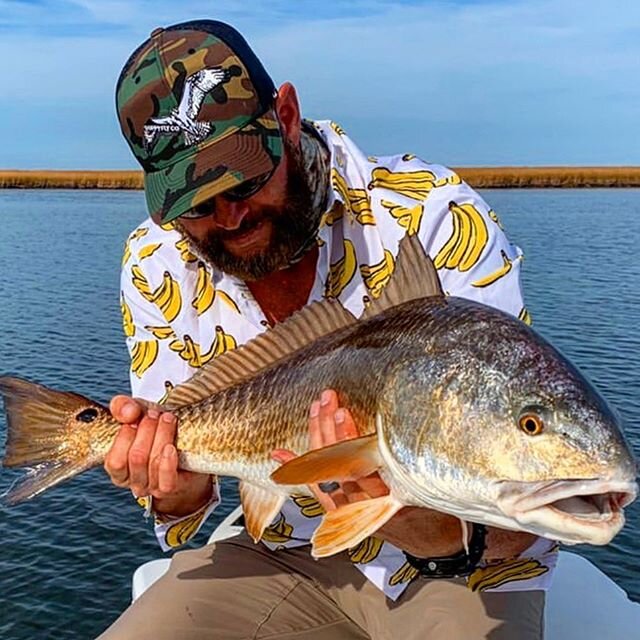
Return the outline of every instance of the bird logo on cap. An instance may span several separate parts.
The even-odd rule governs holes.
[[[200,122],[196,120],[206,95],[222,84],[229,81],[232,75],[228,70],[221,67],[214,67],[201,70],[193,74],[186,79],[182,96],[178,105],[168,116],[151,118],[151,124],[144,125],[144,142],[147,152],[153,146],[160,136],[172,136],[184,133],[184,143],[189,147],[205,138],[212,132],[213,126],[210,122]]]

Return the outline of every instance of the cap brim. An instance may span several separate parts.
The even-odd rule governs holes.
[[[279,164],[283,151],[283,145],[276,118],[271,110],[241,129],[220,140],[194,148],[194,153],[159,171],[145,174],[145,194],[150,215],[156,223],[165,223],[177,218],[199,204],[222,192],[234,187],[245,181],[272,171]]]

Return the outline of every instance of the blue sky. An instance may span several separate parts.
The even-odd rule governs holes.
[[[132,168],[136,166],[119,132],[113,108],[113,90],[120,68],[132,50],[156,27],[203,16],[230,22],[245,35],[278,84],[290,79],[297,87],[306,117],[337,120],[368,154],[413,153],[432,161],[457,166],[492,165],[640,165],[640,2],[617,0],[440,1],[420,0],[264,0],[0,0],[0,140],[0,168]]]

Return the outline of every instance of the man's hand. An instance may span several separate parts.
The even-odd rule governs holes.
[[[178,469],[178,454],[174,444],[177,426],[176,416],[168,412],[162,412],[155,406],[147,407],[144,402],[125,396],[115,396],[110,403],[111,413],[122,425],[105,460],[104,467],[112,482],[116,486],[130,488],[137,497],[151,495],[154,499],[154,511],[179,517],[195,512],[210,499],[213,489],[210,475],[190,472]]]
[[[320,399],[313,402],[310,409],[309,422],[310,448],[315,449],[325,447],[340,441],[358,437],[358,431],[351,415],[347,410],[339,407],[336,393],[331,390],[326,390],[322,394]],[[335,509],[342,505],[370,498],[380,497],[390,492],[378,474],[374,473],[355,482],[351,481],[343,482],[338,489],[329,494],[325,493],[315,484],[309,486],[315,496],[326,511]],[[271,456],[279,462],[284,463],[296,457],[294,453],[284,450],[275,450]]]
[[[405,507],[376,532],[377,536],[418,557],[442,557],[458,553],[463,549],[461,521],[457,518],[428,508]],[[343,440],[358,437],[358,430],[349,411],[339,406],[337,395],[333,390],[327,390],[322,393],[320,400],[312,403],[309,417],[310,449],[320,448]],[[389,490],[378,474],[374,473],[364,478],[341,483],[338,489],[328,494],[321,491],[317,485],[310,485],[311,490],[326,511],[335,509],[344,504],[381,496],[388,494]],[[509,532],[488,527],[487,548],[484,555],[486,560],[516,556],[530,546],[536,537],[530,534]],[[282,463],[296,457],[293,452],[282,450],[275,450],[272,457]]]

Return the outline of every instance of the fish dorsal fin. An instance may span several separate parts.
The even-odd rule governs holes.
[[[390,308],[411,300],[436,296],[444,296],[438,275],[431,259],[425,250],[416,233],[412,235],[406,234],[400,242],[398,255],[393,273],[389,282],[383,289],[381,295],[370,303],[363,314],[363,319],[370,318]]]
[[[311,304],[294,314],[284,322],[280,323],[241,346],[217,357],[205,365],[186,382],[175,387],[167,397],[164,406],[170,409],[201,401],[213,394],[242,381],[304,347],[319,338],[355,323],[357,319],[338,302],[332,299],[326,299]]]

